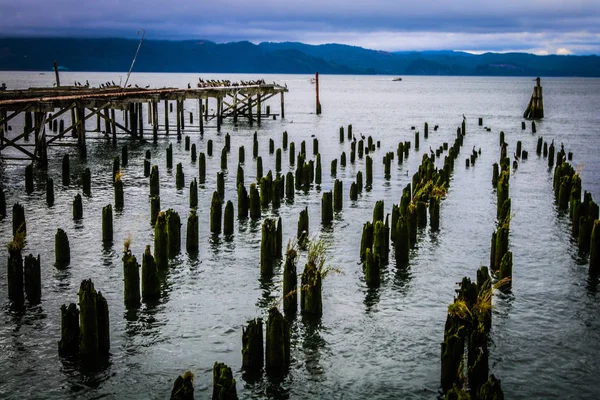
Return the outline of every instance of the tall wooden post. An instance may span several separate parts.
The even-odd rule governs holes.
[[[168,100],[165,99],[164,102],[164,113],[165,131],[166,135],[170,134],[169,133],[169,121],[168,108],[169,110]]]
[[[217,96],[217,129],[219,132],[221,128],[222,116],[221,111],[222,113],[222,100],[220,96]]]
[[[139,130],[139,134],[140,140],[143,136],[143,126],[144,122],[143,115],[143,103],[138,103],[138,121],[139,127],[138,125]]]
[[[280,95],[280,103],[281,115],[281,119],[284,119],[285,117],[284,99],[284,92],[281,92]]]
[[[181,118],[181,129],[184,130],[185,128],[185,122],[184,103],[185,99],[180,99],[180,106],[179,111],[180,109],[179,115],[180,120]]]
[[[204,114],[205,120],[206,121],[208,121],[208,111],[209,101],[208,96],[205,100]]]
[[[261,96],[260,91],[257,95],[257,119],[259,126],[261,122]]]
[[[153,99],[152,104],[152,115],[153,135],[153,140],[156,144],[157,141],[158,133],[158,101]]]
[[[54,69],[56,82],[56,86],[58,87],[62,86],[60,84],[59,73],[58,64],[56,60],[54,62]]]
[[[115,109],[112,109],[110,110],[111,116],[112,133],[113,137],[113,143],[116,143],[116,135],[117,131],[116,122],[116,114]]]
[[[238,116],[238,94],[237,89],[234,93],[233,108],[234,106],[233,113],[233,118],[234,124],[237,124]]]
[[[253,123],[252,114],[252,97],[250,94],[248,97],[248,116],[250,125],[254,124]]]
[[[199,125],[200,133],[203,134],[204,132],[203,110],[203,102],[202,98],[199,98]]]
[[[177,136],[179,140],[181,137],[181,127],[180,108],[180,102],[178,98],[176,101],[176,118]]]
[[[104,115],[104,119],[105,133],[109,135],[111,134],[111,124],[109,114],[109,109],[107,108],[106,107],[103,111]]]
[[[321,114],[321,106],[319,98],[319,73],[317,72],[315,73],[316,93],[316,114],[319,115]]]

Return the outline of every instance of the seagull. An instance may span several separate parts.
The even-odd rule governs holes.
[[[466,119],[465,115],[464,114],[462,115],[463,117],[464,122]]]
[[[189,82],[188,85],[188,89],[191,89],[191,86]]]
[[[434,151],[432,149],[430,145],[430,152],[432,156],[434,155]]]

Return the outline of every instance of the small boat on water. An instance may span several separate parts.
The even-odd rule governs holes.
[[[402,78],[400,77],[395,77],[397,78],[393,78],[393,81],[402,81]]]

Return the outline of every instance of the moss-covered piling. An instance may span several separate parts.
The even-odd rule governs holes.
[[[69,154],[65,154],[63,157],[62,162],[62,182],[63,186],[69,186],[70,184],[70,163]]]
[[[223,172],[217,172],[216,186],[217,192],[221,201],[223,201],[225,196],[225,176]]]
[[[25,292],[28,302],[32,305],[39,304],[41,300],[41,280],[40,257],[38,254],[37,258],[32,254],[30,254],[24,258],[24,286]]]
[[[147,245],[142,257],[142,299],[144,303],[152,303],[156,301],[160,298],[160,281],[156,264],[149,245]]]
[[[114,197],[115,209],[118,210],[122,210],[124,206],[124,193],[123,182],[122,182],[120,173],[119,172],[115,178],[113,186],[114,186]]]
[[[261,318],[248,321],[247,327],[242,327],[242,369],[246,377],[250,377],[253,380],[258,378],[262,372],[264,361],[263,334],[263,324]]]
[[[198,204],[198,190],[196,178],[194,178],[191,183],[190,185],[189,204],[190,208],[194,209],[197,208]]]
[[[248,217],[249,207],[249,197],[245,186],[240,184],[237,188],[238,206],[238,219],[244,219]]]
[[[158,197],[160,194],[159,171],[157,165],[153,165],[150,175],[150,197]]]
[[[126,245],[124,253],[122,258],[123,266],[124,294],[124,304],[127,309],[134,309],[139,307],[141,303],[140,284],[140,266],[135,256],[131,252],[127,245]]]
[[[198,232],[198,217],[195,209],[192,209],[189,215],[187,220],[186,237],[186,251],[191,255],[196,255],[198,252],[199,235]]]
[[[286,374],[290,364],[290,329],[288,323],[276,307],[272,307],[269,311],[269,315],[266,323],[265,362],[266,371],[269,376],[278,377]]]
[[[63,267],[69,265],[70,261],[70,248],[69,241],[67,235],[65,231],[59,228],[55,235],[55,261],[57,267]]]
[[[250,217],[253,219],[257,219],[261,217],[260,194],[256,184],[252,183],[250,186],[249,202],[250,212]]]
[[[209,139],[207,142],[207,146],[206,150],[207,156],[212,157],[213,153],[213,143],[212,139]]]
[[[158,213],[154,227],[155,231],[154,234],[154,258],[156,266],[159,271],[166,271],[168,268],[168,245],[167,224],[166,213],[162,211]]]
[[[21,252],[24,245],[23,241],[16,237],[9,243],[8,248],[9,253],[7,265],[7,275],[8,297],[11,302],[11,305],[16,308],[21,308],[24,303],[24,290],[23,281],[24,277],[23,264],[23,260]]]
[[[372,187],[373,179],[372,167],[373,163],[372,164],[372,159],[370,156],[366,156],[366,177],[365,184],[367,189],[369,189]]]
[[[296,249],[292,246],[288,245],[284,267],[283,278],[283,305],[284,313],[288,316],[292,316],[296,314],[297,310],[297,270],[296,263],[298,255]]]
[[[198,165],[199,172],[198,177],[198,183],[203,185],[206,181],[206,158],[205,153],[202,152],[199,154]]]
[[[333,221],[333,196],[331,191],[322,193],[321,209],[322,223],[327,225]]]
[[[74,357],[78,355],[79,351],[80,338],[79,315],[79,311],[75,303],[70,303],[67,307],[64,303],[61,307],[61,338],[58,344],[59,350],[59,355],[62,357]]]
[[[178,163],[177,165],[176,172],[176,187],[179,191],[185,187],[185,180],[182,163]]]

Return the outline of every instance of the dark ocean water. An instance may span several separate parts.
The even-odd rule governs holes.
[[[199,173],[175,135],[160,138],[157,146],[121,140],[116,149],[90,132],[87,161],[80,161],[72,147],[51,147],[48,174],[56,180],[55,206],[45,206],[45,176],[36,173],[35,192],[26,196],[24,188],[24,162],[0,162],[0,178],[10,208],[17,200],[25,206],[28,228],[26,253],[42,255],[42,304],[19,313],[9,311],[5,268],[0,274],[0,398],[168,398],[174,379],[188,369],[195,373],[196,398],[210,398],[213,362],[222,360],[234,369],[239,398],[344,399],[435,399],[439,391],[440,352],[447,307],[453,298],[455,285],[464,276],[475,277],[476,270],[489,262],[490,238],[495,226],[496,196],[491,184],[492,164],[499,159],[499,132],[504,130],[511,154],[520,139],[530,156],[511,177],[512,213],[510,244],[513,255],[513,284],[511,294],[494,293],[489,370],[501,379],[506,398],[598,398],[600,366],[600,294],[570,234],[570,220],[557,211],[552,190],[552,170],[534,154],[537,137],[560,144],[574,153],[573,164],[580,168],[584,188],[600,199],[600,79],[542,78],[546,118],[537,123],[537,135],[521,128],[522,114],[532,92],[533,78],[407,77],[401,82],[378,76],[321,76],[322,116],[314,115],[314,87],[304,75],[271,75],[263,79],[287,84],[285,120],[264,120],[260,127],[226,122],[218,135],[213,121],[202,138],[198,133],[197,102],[186,101],[186,111],[195,113],[194,126],[186,125],[185,134],[204,152],[208,138],[214,140],[214,155],[207,159],[207,183],[199,187],[200,255],[194,260],[184,252],[172,262],[159,306],[127,312],[123,306],[122,241],[131,234],[133,253],[140,259],[146,244],[153,244],[147,179],[143,177],[143,154],[148,148],[160,170],[162,209],[173,208],[186,220],[188,213],[189,182]],[[269,137],[280,148],[284,129],[298,148],[304,139],[312,155],[312,134],[318,138],[323,168],[323,183],[306,194],[297,191],[294,203],[263,213],[263,217],[282,216],[284,242],[295,236],[299,211],[308,206],[311,232],[328,243],[327,262],[342,272],[327,277],[323,284],[323,317],[318,324],[305,324],[300,316],[292,326],[292,365],[289,375],[280,385],[265,380],[249,386],[241,378],[241,329],[248,319],[266,315],[270,305],[282,301],[281,269],[270,282],[260,281],[260,222],[235,222],[234,239],[212,238],[208,230],[209,212],[226,131],[232,135],[225,197],[236,205],[235,176],[239,146],[246,146],[245,185],[255,178],[256,164],[252,157],[252,135],[257,129],[265,173],[275,167],[275,156],[268,153]],[[442,209],[440,231],[421,230],[407,270],[397,270],[392,256],[379,290],[369,290],[364,281],[358,253],[363,223],[371,219],[375,201],[383,200],[388,214],[417,167],[423,153],[453,139],[465,113],[468,132]],[[98,375],[86,375],[60,360],[56,346],[60,336],[60,305],[76,301],[79,283],[89,277],[109,301],[111,330],[111,365]],[[337,170],[344,187],[344,207],[330,228],[321,227],[321,193],[334,187],[328,170],[331,160],[350,150],[350,142],[339,143],[338,128],[352,123],[356,134],[371,135],[382,144],[374,154],[374,188],[352,203],[347,194],[357,171],[365,169],[364,159]],[[101,244],[101,207],[113,202],[112,161],[126,142],[130,149],[128,167],[124,168],[125,208],[114,216],[115,244],[109,249]],[[93,176],[92,197],[83,199],[84,219],[76,223],[71,219],[71,199],[82,190],[76,180],[69,188],[59,185],[61,158],[68,151],[74,176],[89,167]],[[429,122],[430,134],[402,165],[393,164],[391,180],[384,180],[382,157],[401,141],[414,140],[413,125],[423,131],[423,122]],[[186,87],[197,74],[132,74],[132,84]],[[9,88],[52,85],[53,73],[0,73]],[[71,264],[65,271],[54,268],[54,234],[59,227],[67,231],[71,245]],[[173,143],[174,163],[183,162],[187,189],[175,190],[175,171],[166,170],[166,146]],[[117,73],[62,73],[63,82],[88,80],[92,85],[121,78]],[[464,159],[473,146],[483,151],[475,167],[465,170]],[[8,243],[11,233],[11,215],[0,221],[0,244]],[[207,78],[252,79],[260,76],[203,75]],[[288,152],[283,151],[283,173],[289,171]],[[270,102],[273,113],[279,110],[279,97]],[[491,133],[476,125],[480,116]],[[13,133],[21,129],[21,120],[12,123]],[[306,254],[302,254],[297,266],[302,269]]]

